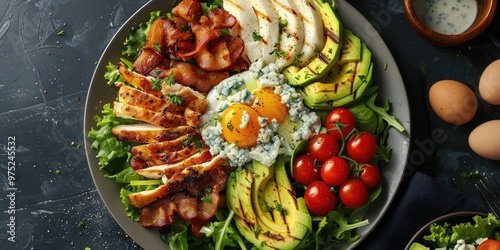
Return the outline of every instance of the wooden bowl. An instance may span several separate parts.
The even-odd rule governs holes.
[[[426,40],[434,44],[444,46],[453,46],[462,44],[469,41],[477,36],[484,31],[493,20],[497,7],[497,0],[477,0],[477,15],[474,22],[472,24],[467,30],[459,34],[453,35],[443,34],[435,31],[428,27],[420,20],[415,11],[413,5],[413,1],[424,1],[422,0],[404,0],[405,15],[410,25],[414,31]]]

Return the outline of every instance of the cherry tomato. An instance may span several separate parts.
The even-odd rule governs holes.
[[[372,164],[363,164],[360,173],[359,178],[365,185],[368,189],[377,186],[380,181],[381,175],[380,177],[380,172],[378,168]]]
[[[315,166],[314,159],[312,156],[305,154],[294,159],[293,166],[293,177],[299,184],[304,185],[310,185],[313,181],[320,180],[320,175],[319,168]]]
[[[315,159],[321,163],[325,161],[329,158],[338,155],[340,150],[340,146],[338,142],[334,137],[327,133],[322,133],[324,134],[319,134],[315,135],[309,140],[308,147],[308,151],[311,156]]]
[[[330,191],[329,186],[325,182],[321,181],[316,181],[308,186],[304,194],[304,199],[306,206],[311,213],[318,215],[325,215],[334,209],[337,203],[337,199],[334,193]]]
[[[326,126],[328,133],[335,137],[337,140],[342,141],[342,135],[345,139],[349,133],[353,130],[356,124],[355,118],[351,111],[345,108],[336,108],[329,113],[326,120]],[[338,128],[336,127],[338,123]]]
[[[365,185],[362,181],[355,179],[349,179],[340,186],[339,191],[339,196],[341,201],[346,207],[353,208],[358,208],[366,204],[368,197],[368,191]]]
[[[500,242],[499,240],[495,240],[489,239],[483,242],[478,246],[477,250],[500,250]]]
[[[347,154],[354,160],[360,163],[365,163],[371,160],[377,151],[377,144],[376,139],[370,132],[363,131],[356,135],[352,136],[348,141],[347,146]]]
[[[322,165],[320,173],[322,180],[327,184],[331,186],[338,186],[345,182],[349,176],[350,171],[349,166],[347,162],[344,158],[337,156],[333,156],[325,161]]]

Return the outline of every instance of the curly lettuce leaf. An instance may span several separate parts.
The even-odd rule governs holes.
[[[145,45],[146,41],[147,34],[151,25],[155,20],[161,16],[161,11],[155,11],[150,13],[150,18],[148,22],[142,23],[135,27],[132,27],[129,31],[129,36],[124,42],[125,49],[121,53],[131,58],[136,58],[141,48]]]
[[[126,149],[132,144],[117,140],[112,133],[112,128],[120,124],[128,124],[137,123],[137,121],[121,118],[114,116],[114,111],[110,104],[104,104],[102,112],[102,116],[95,116],[94,119],[96,121],[97,129],[92,128],[88,135],[89,137],[95,139],[91,146],[97,152],[97,156],[101,170],[105,170],[108,174],[113,175],[118,173],[131,166],[127,162],[129,152]]]
[[[452,246],[456,244],[458,240],[462,239],[469,244],[473,243],[476,239],[483,238],[496,238],[496,232],[500,227],[500,220],[496,218],[493,214],[488,214],[485,218],[478,215],[473,217],[473,222],[468,222],[456,224],[445,223],[441,224],[432,224],[430,227],[430,234],[423,237],[426,241],[433,243],[437,247],[441,247]]]

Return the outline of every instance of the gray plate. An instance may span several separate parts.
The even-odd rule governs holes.
[[[404,84],[397,66],[387,46],[374,28],[357,10],[344,0],[337,0],[337,11],[344,26],[360,37],[372,52],[374,65],[374,84],[380,85],[379,100],[389,99],[392,104],[392,113],[403,125],[407,129],[402,134],[392,128],[387,142],[393,149],[391,161],[386,165],[381,167],[382,171],[382,181],[383,189],[381,194],[372,205],[367,214],[370,224],[356,231],[361,235],[361,240],[354,243],[338,246],[338,249],[351,249],[367,236],[383,216],[393,199],[402,179],[409,150],[410,132],[410,123],[409,106]],[[168,246],[160,238],[156,230],[147,229],[129,219],[124,211],[124,207],[119,196],[121,185],[105,178],[99,168],[96,153],[91,147],[92,141],[87,136],[91,128],[95,126],[94,116],[99,115],[103,105],[114,101],[116,97],[116,88],[108,86],[103,78],[108,62],[118,63],[120,58],[124,40],[128,37],[128,29],[149,20],[150,12],[158,10],[169,10],[169,5],[163,0],[152,0],[136,12],[120,29],[112,39],[103,54],[98,64],[89,88],[86,104],[84,122],[85,145],[88,163],[93,179],[102,199],[109,211],[116,221],[130,237],[145,249],[161,249]],[[388,66],[384,71],[384,63]]]

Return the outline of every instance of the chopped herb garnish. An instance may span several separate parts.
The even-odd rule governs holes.
[[[297,56],[296,56],[294,60],[293,65],[296,66],[300,65],[302,62],[302,57],[304,56],[304,52],[299,53]]]
[[[191,136],[187,138],[183,141],[183,146],[186,147],[191,146],[189,145],[194,144],[195,146],[198,150],[203,148],[203,144],[202,143],[199,139],[194,136]]]
[[[153,44],[155,45],[154,46],[155,50],[160,51],[161,51],[161,44],[157,42]]]
[[[152,85],[152,89],[155,90],[159,90],[161,87],[161,85],[163,81],[163,79],[159,78],[155,78],[151,80]]]
[[[178,94],[169,94],[168,97],[168,102],[178,106],[182,105],[183,101],[184,101],[183,97]]]
[[[82,228],[84,226],[84,222],[81,221],[76,225],[80,228]]]
[[[227,129],[228,129],[232,132],[234,130],[234,126],[230,123],[232,122],[230,120],[227,124]]]
[[[172,85],[175,84],[175,80],[174,75],[175,74],[171,73],[169,75],[165,80],[165,81],[168,85]]]
[[[358,78],[362,80],[363,83],[366,83],[367,82],[367,78],[366,75],[358,75]]]
[[[280,50],[279,47],[279,43],[276,43],[274,46],[275,49],[271,52],[269,53],[271,54],[275,53],[278,58],[282,58],[286,56],[288,52]]]
[[[251,229],[255,236],[256,237],[257,237],[260,230],[260,225],[257,224],[255,227],[251,225],[250,226]]]
[[[262,40],[263,37],[256,32],[255,31],[252,33],[253,39],[254,41],[258,41]]]
[[[65,31],[63,30],[61,30],[56,34],[61,36],[65,35]]]
[[[200,199],[202,201],[206,203],[211,204],[212,202],[212,198],[211,200],[210,194],[212,191],[212,189],[211,188],[207,188],[205,195]]]
[[[275,207],[276,211],[277,211],[282,215],[286,215],[287,213],[287,212],[283,206],[282,204],[278,203],[278,201],[276,200],[274,200]]]

